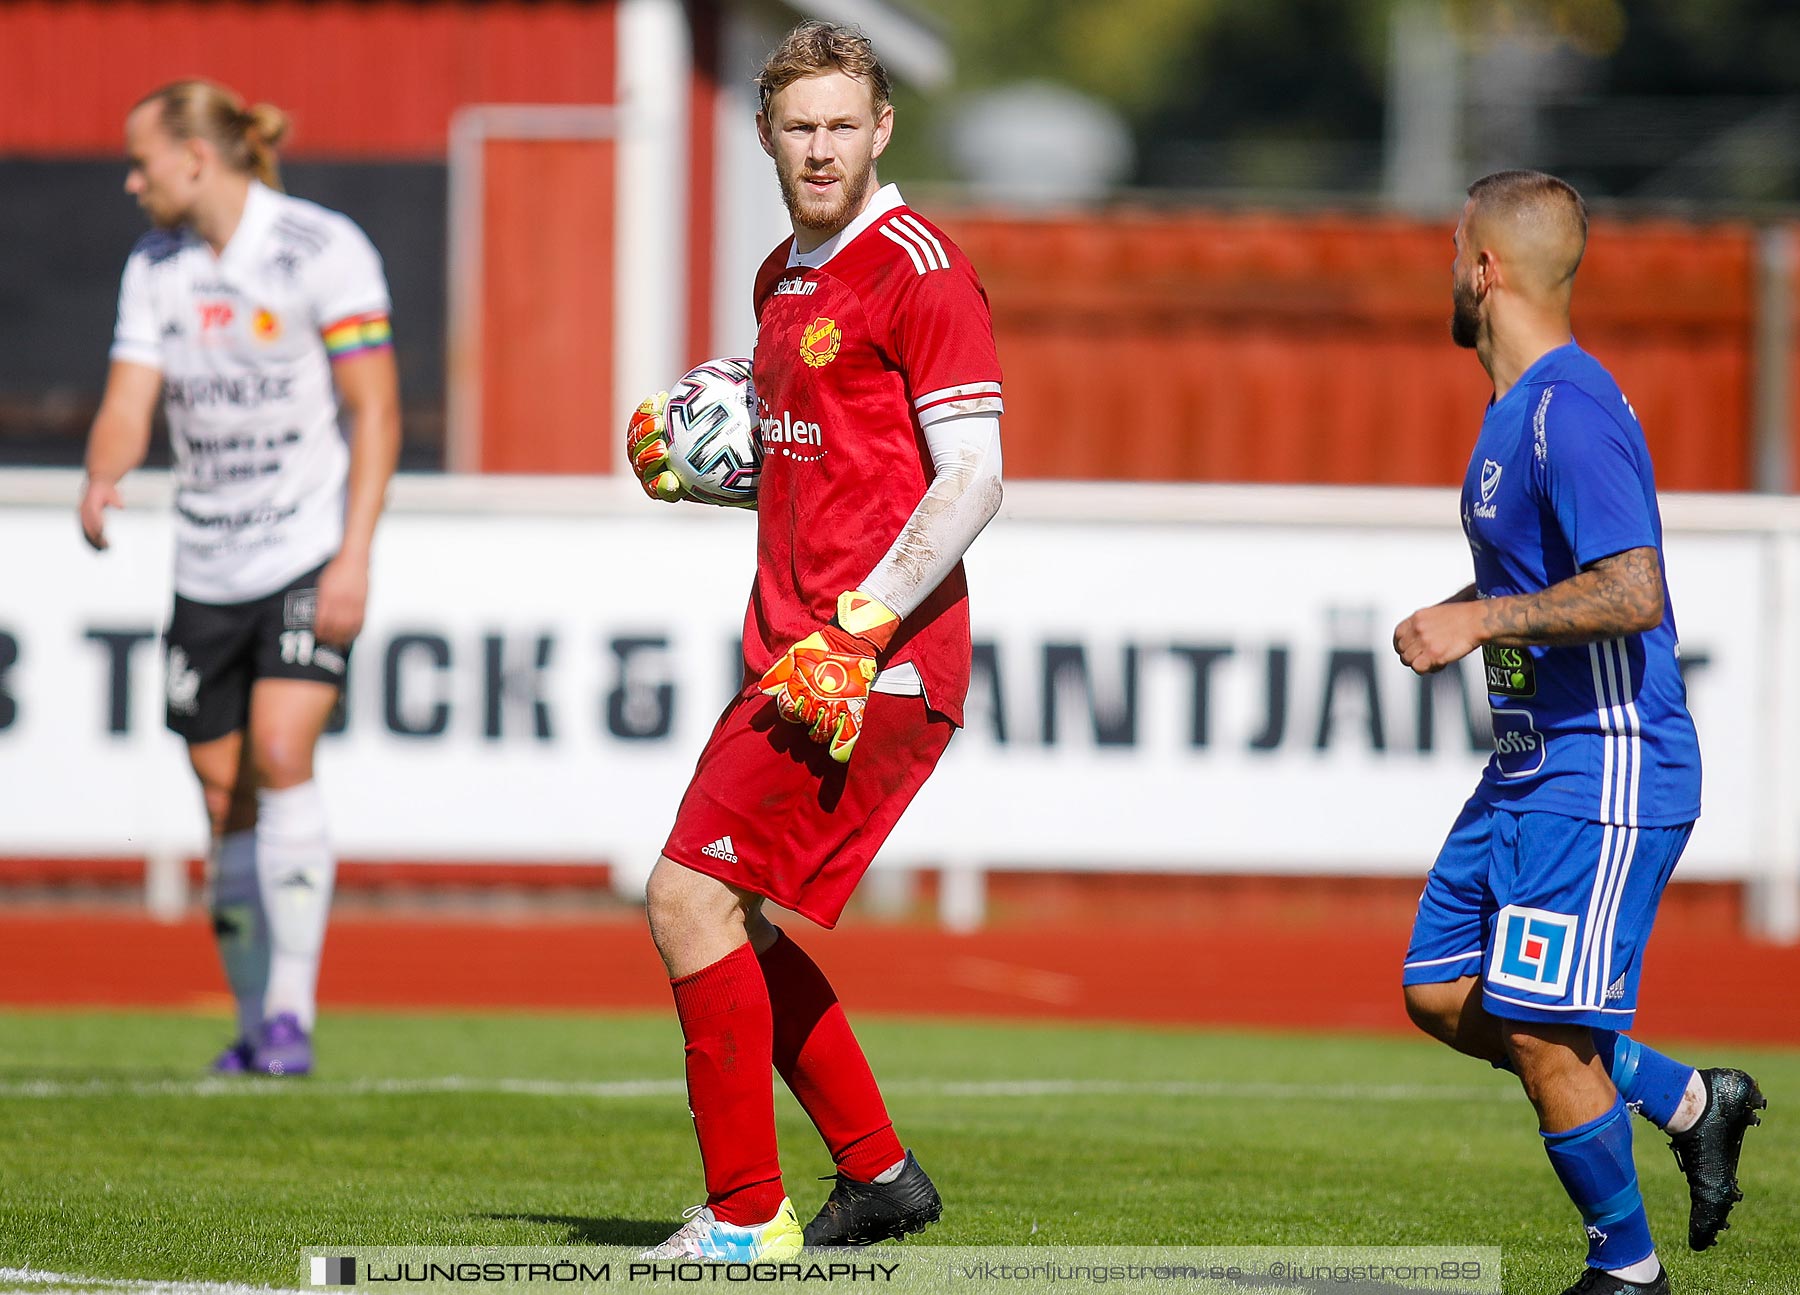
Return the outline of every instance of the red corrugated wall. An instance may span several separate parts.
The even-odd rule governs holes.
[[[595,411],[612,408],[614,330],[616,315],[612,251],[616,240],[613,140],[508,140],[489,142],[485,148],[484,239],[480,471],[596,473],[613,471],[615,437],[595,429]]]
[[[423,4],[401,0],[246,3],[8,0],[0,9],[0,155],[118,155],[122,150],[122,120],[133,103],[161,83],[197,74],[220,80],[253,100],[267,100],[292,113],[296,128],[287,151],[295,155],[442,157],[450,114],[463,103],[611,103],[615,87],[614,5],[611,1]]]
[[[1459,482],[1490,388],[1475,358],[1449,342],[1451,236],[1448,225],[1369,216],[1129,212],[1039,221],[972,214],[945,217],[946,227],[973,259],[990,293],[1006,383],[1007,472],[1022,477],[1352,483],[1445,484]],[[1664,489],[1739,490],[1750,484],[1753,232],[1745,226],[1601,222],[1595,225],[1576,293],[1576,336],[1614,371],[1643,420]]]
[[[1264,481],[1447,483],[1459,478],[1488,387],[1474,360],[1447,343],[1449,232],[1444,224],[1347,215],[1115,212],[1049,221],[966,214],[946,220],[989,284],[1007,377],[1008,471],[1016,476]],[[605,103],[614,100],[615,33],[613,0],[421,4],[398,0],[202,4],[191,0],[10,0],[0,4],[0,156],[117,155],[124,111],[151,86],[184,75],[207,74],[294,114],[293,156],[441,157],[452,111],[465,102]],[[1741,226],[1598,222],[1576,296],[1577,336],[1614,370],[1642,416],[1665,488],[1738,489],[1751,483],[1753,232]],[[483,439],[525,452],[534,431],[509,417]]]

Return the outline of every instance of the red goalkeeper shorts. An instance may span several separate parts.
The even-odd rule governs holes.
[[[702,753],[662,854],[672,861],[760,895],[827,928],[834,927],[850,897],[891,830],[941,758],[955,727],[947,718],[929,711],[922,697],[874,693],[868,698],[863,730],[848,764],[837,763],[798,726],[778,717],[773,701],[750,685],[727,706]]]

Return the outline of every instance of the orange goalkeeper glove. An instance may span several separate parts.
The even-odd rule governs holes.
[[[877,673],[877,658],[889,646],[899,626],[899,617],[879,601],[859,590],[840,594],[833,622],[794,644],[762,675],[757,687],[775,700],[778,712],[785,720],[804,725],[811,740],[827,745],[832,760],[848,762],[860,735],[866,702]]]
[[[685,497],[679,479],[669,466],[670,447],[667,440],[665,415],[670,393],[659,392],[641,402],[630,418],[626,432],[627,452],[632,469],[649,497],[667,502],[677,502]]]

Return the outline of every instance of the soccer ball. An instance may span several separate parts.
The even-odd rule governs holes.
[[[688,496],[698,501],[721,506],[754,507],[763,456],[756,412],[750,360],[735,357],[710,360],[689,371],[672,387],[665,414],[666,438],[670,449],[669,464]]]

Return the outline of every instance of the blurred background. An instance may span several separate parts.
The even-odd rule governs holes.
[[[1443,227],[1471,178],[1525,161],[1571,180],[1605,218],[1580,295],[1586,335],[1609,352],[1654,438],[1665,488],[1792,489],[1773,446],[1755,449],[1780,383],[1756,364],[1785,266],[1785,218],[1800,195],[1800,13],[1780,0],[1159,0],[837,3],[817,11],[863,20],[895,63],[899,128],[882,169],[968,243],[992,293],[1013,388],[1008,464],[1032,476],[1447,483],[1461,472],[1461,413],[1480,376],[1439,345],[1449,258]],[[358,218],[384,253],[404,337],[408,468],[606,469],[613,438],[594,434],[596,389],[614,410],[705,355],[748,346],[748,273],[781,233],[781,216],[749,126],[749,81],[770,41],[808,6],[714,0],[564,4],[9,3],[0,6],[0,236],[13,252],[0,269],[0,461],[75,465],[97,398],[120,268],[142,218],[120,191],[122,114],[152,85],[203,72],[292,112],[289,187]],[[603,105],[632,120],[598,128],[586,173],[550,178],[546,159],[499,186],[518,196],[480,246],[457,249],[452,118],[475,104]],[[459,371],[457,280],[484,272],[530,305],[484,368],[516,374],[481,435],[487,457],[462,463],[448,434]],[[1075,433],[1089,405],[1056,355],[1057,342],[1116,338],[1115,370],[1140,380],[1157,371],[1170,440],[1116,456]],[[1224,408],[1210,365],[1228,364],[1253,386],[1299,343],[1333,395],[1304,420],[1255,398]],[[1418,407],[1397,425],[1369,410],[1367,370],[1406,346]],[[644,338],[616,372],[607,310],[627,288]],[[516,398],[547,379],[582,402],[542,411]],[[1415,453],[1376,462],[1374,423],[1398,430]],[[600,343],[576,355],[544,338],[571,326]],[[1298,423],[1322,419],[1335,431],[1323,455]],[[660,275],[635,281],[626,254]]]
[[[1788,0],[819,0],[217,2],[0,0],[0,535],[0,876],[14,902],[18,993],[126,995],[117,975],[68,951],[159,939],[177,1002],[213,975],[197,916],[199,813],[177,743],[160,731],[156,635],[167,599],[168,547],[154,471],[105,563],[78,550],[72,516],[78,466],[104,374],[120,270],[142,223],[122,189],[121,121],[162,81],[203,74],[292,114],[286,187],[357,219],[386,259],[405,394],[405,473],[383,532],[375,607],[322,776],[347,863],[326,999],[428,992],[384,921],[485,922],[469,982],[512,985],[529,1002],[552,925],[577,961],[610,946],[583,926],[624,916],[730,676],[749,558],[747,519],[646,514],[619,484],[618,429],[634,402],[708,356],[748,352],[751,274],[787,225],[752,127],[754,72],[780,33],[803,15],[861,23],[896,76],[897,135],[879,170],[964,247],[988,287],[1004,372],[1008,511],[970,557],[979,648],[969,731],[872,876],[853,922],[955,945],[918,996],[989,1010],[1109,1015],[1106,926],[1158,928],[1182,967],[1168,1012],[1301,1011],[1220,1005],[1242,959],[1334,940],[1345,989],[1316,1011],[1334,1023],[1403,1027],[1392,978],[1418,883],[1490,742],[1476,672],[1418,685],[1386,653],[1391,625],[1467,580],[1453,497],[1489,388],[1473,356],[1449,345],[1451,231],[1468,182],[1504,166],[1553,170],[1583,191],[1596,218],[1576,297],[1577,337],[1615,372],[1646,426],[1670,523],[1669,566],[1709,771],[1709,812],[1663,918],[1677,949],[1761,984],[1800,930],[1800,513],[1800,332],[1800,11]],[[661,987],[643,940],[576,983]],[[636,578],[647,560],[676,578],[666,608]],[[1795,1016],[1754,1027],[1800,1042]],[[955,942],[1013,938],[1004,955]]]

